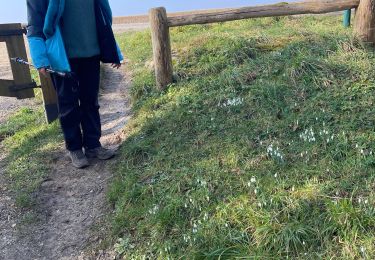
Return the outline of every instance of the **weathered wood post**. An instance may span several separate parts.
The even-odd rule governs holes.
[[[47,122],[47,123],[51,123],[58,118],[58,108],[57,104],[58,102],[56,92],[51,79],[50,75],[45,76],[40,73],[39,74],[41,85],[43,98],[43,102],[45,109],[45,115]]]
[[[154,62],[156,78],[157,86],[161,91],[169,84],[173,82],[173,74],[172,59],[170,37],[169,31],[168,20],[166,10],[163,6],[159,8],[154,8],[149,11],[152,38]]]
[[[366,43],[369,43],[373,45],[375,44],[375,0],[360,0],[360,2],[355,15],[355,25],[354,29],[356,34],[360,39]]]

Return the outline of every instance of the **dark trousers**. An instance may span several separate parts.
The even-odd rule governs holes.
[[[70,59],[70,63],[74,78],[64,78],[54,75],[53,78],[54,85],[57,92],[59,114],[61,126],[65,138],[66,148],[70,151],[75,151],[83,148],[90,149],[100,147],[101,127],[98,98],[100,79],[100,63],[99,56],[94,57]]]

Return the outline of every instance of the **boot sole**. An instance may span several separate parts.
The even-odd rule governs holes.
[[[89,164],[80,166],[79,165],[71,164],[77,169],[82,169],[86,168],[90,166]]]

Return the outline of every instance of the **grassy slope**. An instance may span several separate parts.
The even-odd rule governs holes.
[[[53,152],[57,150],[61,145],[62,138],[59,132],[57,123],[50,125],[45,124],[44,113],[41,109],[34,109],[24,108],[19,111],[10,117],[8,121],[0,126],[0,139],[3,140],[1,146],[6,155],[5,161],[6,165],[4,170],[6,178],[9,184],[9,190],[13,191],[18,206],[25,208],[31,208],[34,202],[32,194],[38,189],[41,183],[47,175],[50,169],[54,157]]]
[[[116,209],[113,222],[115,234],[121,238],[116,246],[126,259],[147,256],[154,258],[205,258],[260,257],[349,258],[374,257],[375,229],[374,189],[375,185],[374,131],[375,119],[374,93],[375,87],[374,54],[361,46],[351,35],[351,31],[341,28],[340,17],[266,19],[235,22],[215,25],[178,28],[171,30],[178,82],[159,95],[153,90],[153,74],[143,65],[152,58],[149,32],[121,35],[120,42],[133,67],[135,76],[133,90],[135,115],[125,130],[129,136],[121,150],[122,161],[116,169],[117,177],[111,188],[109,196]]]

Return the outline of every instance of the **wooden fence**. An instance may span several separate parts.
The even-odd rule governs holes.
[[[163,89],[169,84],[173,82],[173,73],[171,47],[169,28],[179,26],[213,23],[253,18],[283,16],[307,14],[320,14],[347,10],[356,9],[356,14],[354,28],[356,35],[365,42],[375,43],[375,0],[320,0],[315,1],[296,3],[284,3],[252,7],[247,7],[218,11],[208,12],[201,14],[193,14],[178,16],[168,17],[165,7],[155,8],[151,9],[149,13],[149,17],[151,29],[156,80],[158,89]]]
[[[14,97],[19,99],[30,98],[34,97],[34,88],[41,88],[44,102],[46,119],[49,123],[58,118],[57,99],[55,91],[51,81],[50,77],[47,78],[39,74],[41,84],[39,87],[32,79],[29,67],[12,62],[10,63],[13,77],[13,80],[4,79],[0,79],[0,96]],[[23,33],[24,35],[26,31],[22,25],[18,23],[19,24],[0,24],[0,42],[5,42],[6,44],[9,60],[10,62],[10,58],[19,57],[26,61],[28,60]]]

